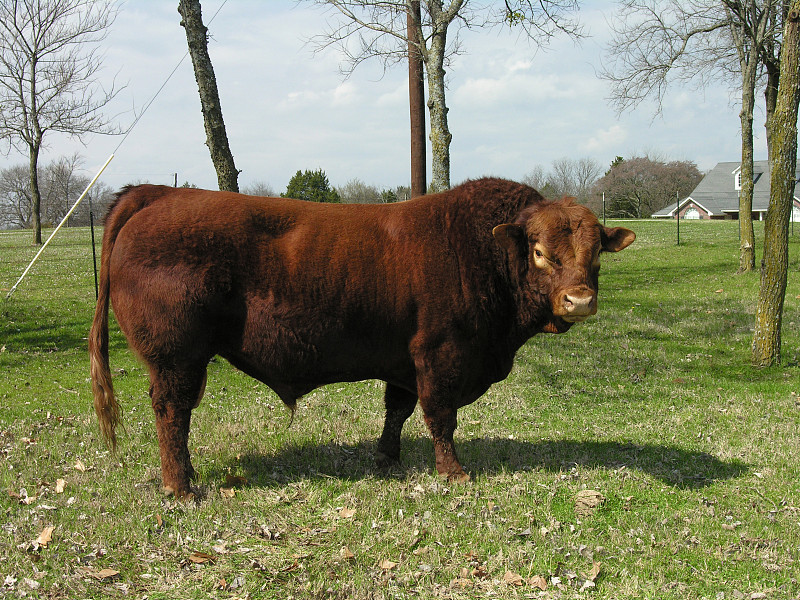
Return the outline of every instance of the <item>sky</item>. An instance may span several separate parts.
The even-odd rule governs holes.
[[[609,85],[598,77],[615,5],[611,2],[584,1],[579,16],[588,36],[579,43],[558,37],[545,49],[539,49],[516,31],[477,29],[462,32],[463,54],[455,57],[448,71],[449,126],[453,137],[451,148],[451,183],[487,175],[519,180],[539,165],[548,171],[556,159],[588,157],[607,167],[616,156],[631,157],[646,154],[668,160],[693,160],[703,172],[720,162],[740,159],[738,104],[734,83],[699,89],[671,86],[658,116],[651,102],[619,116],[608,103]],[[242,188],[261,182],[280,194],[296,171],[323,169],[334,187],[356,179],[381,189],[410,184],[407,70],[402,63],[385,72],[377,61],[363,63],[347,80],[340,74],[341,56],[334,48],[315,53],[308,39],[324,30],[332,15],[309,3],[289,0],[202,0],[205,23],[220,9],[210,26],[209,50],[216,75],[226,128]],[[214,190],[218,185],[207,147],[198,94],[176,3],[159,0],[124,1],[103,46],[102,84],[124,86],[105,113],[127,129],[138,113],[142,116],[126,137],[90,135],[78,140],[51,132],[39,164],[78,152],[83,158],[84,175],[92,178],[113,152],[114,157],[99,180],[114,189],[130,183],[173,183],[174,179]],[[766,159],[763,109],[757,106],[755,159]],[[26,163],[27,157],[13,152],[0,158],[0,168]]]

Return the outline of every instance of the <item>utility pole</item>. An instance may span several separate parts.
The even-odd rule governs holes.
[[[602,195],[602,203],[603,221],[603,225],[606,226],[606,207],[605,196],[605,192],[603,192]]]
[[[407,27],[409,74],[409,103],[410,107],[411,155],[411,198],[423,195],[427,192],[426,173],[425,105],[424,72],[423,62],[418,43],[421,24],[421,10],[419,0],[412,0],[409,5],[409,11],[407,15]]]

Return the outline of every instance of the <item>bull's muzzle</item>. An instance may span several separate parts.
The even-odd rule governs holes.
[[[561,310],[556,310],[556,314],[569,323],[582,322],[597,312],[597,302],[595,293],[588,289],[583,290],[571,290],[563,294],[559,307]]]

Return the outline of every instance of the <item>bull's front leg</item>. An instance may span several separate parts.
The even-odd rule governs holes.
[[[385,421],[383,431],[379,441],[376,456],[376,461],[379,467],[384,468],[388,467],[399,462],[400,454],[400,440],[403,425],[413,412],[417,401],[416,394],[394,385],[387,383],[384,399],[386,410]]]
[[[465,472],[457,457],[453,437],[457,424],[457,413],[456,409],[432,398],[425,399],[421,396],[420,401],[424,414],[424,418],[433,439],[436,469],[440,476],[446,477],[451,482],[465,482],[470,480],[470,476]]]

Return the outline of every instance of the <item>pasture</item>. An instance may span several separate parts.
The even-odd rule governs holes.
[[[101,443],[92,406],[86,342],[95,300],[88,229],[64,229],[11,299],[0,304],[0,598],[253,598],[297,599],[464,598],[713,599],[800,598],[800,231],[791,237],[789,282],[784,317],[782,367],[757,370],[748,364],[759,275],[736,275],[738,246],[736,222],[682,222],[680,247],[675,245],[674,222],[626,222],[639,236],[630,249],[602,258],[599,314],[562,336],[538,335],[520,350],[511,376],[460,412],[455,444],[473,482],[450,485],[435,474],[431,441],[418,409],[405,426],[400,468],[388,473],[375,469],[373,455],[384,417],[380,382],[330,385],[301,399],[294,421],[272,391],[219,360],[211,364],[205,398],[194,414],[190,443],[201,499],[187,504],[161,495],[158,453],[146,375],[111,319],[111,365],[126,424],[116,456]],[[0,232],[0,289],[10,288],[35,252],[29,232]]]

